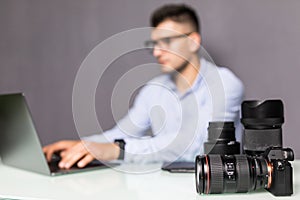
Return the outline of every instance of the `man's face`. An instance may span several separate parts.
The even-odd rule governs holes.
[[[153,30],[151,35],[151,39],[156,42],[153,50],[153,54],[156,58],[161,67],[162,72],[168,73],[173,72],[179,70],[182,66],[186,64],[190,61],[192,57],[197,52],[197,48],[195,51],[195,42],[190,38],[185,35],[198,34],[193,31],[192,25],[185,23],[180,23],[170,20],[166,20],[161,23]]]

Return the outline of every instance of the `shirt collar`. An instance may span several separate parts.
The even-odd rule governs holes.
[[[196,79],[193,84],[191,88],[189,89],[183,94],[180,96],[183,97],[185,96],[192,91],[194,91],[198,89],[203,79],[203,77],[206,71],[207,67],[207,61],[203,58],[201,58],[200,61],[200,70],[198,74],[197,75]],[[172,79],[172,78],[171,74],[168,74],[167,79],[167,81],[165,83],[167,87],[178,94],[179,94],[178,90],[176,85]]]

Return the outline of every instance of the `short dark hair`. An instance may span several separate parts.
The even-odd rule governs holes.
[[[152,27],[156,27],[162,22],[168,19],[169,19],[176,22],[183,23],[188,22],[192,24],[197,32],[199,33],[201,32],[200,21],[194,9],[184,4],[168,4],[159,8],[153,12],[151,19],[151,25]]]

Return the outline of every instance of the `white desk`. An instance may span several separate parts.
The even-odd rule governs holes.
[[[0,197],[4,198],[29,199],[78,199],[82,200],[93,199],[128,199],[132,200],[141,199],[149,199],[153,200],[160,199],[170,199],[174,200],[179,199],[183,200],[194,199],[218,199],[222,198],[231,199],[264,199],[281,199],[272,195],[268,192],[263,190],[244,194],[229,194],[207,195],[197,195],[195,186],[194,174],[174,174],[158,170],[155,172],[144,174],[132,174],[122,173],[112,169],[105,169],[94,171],[61,176],[57,177],[50,177],[17,169],[0,164]],[[282,199],[300,199],[300,160],[292,163],[294,170],[294,194],[290,197],[282,197]],[[136,167],[134,165],[125,167]]]

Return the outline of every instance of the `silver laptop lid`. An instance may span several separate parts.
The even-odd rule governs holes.
[[[20,93],[17,94],[12,94],[0,95],[0,155],[4,164],[15,167],[48,175],[51,174],[46,160],[33,122],[24,95]]]

